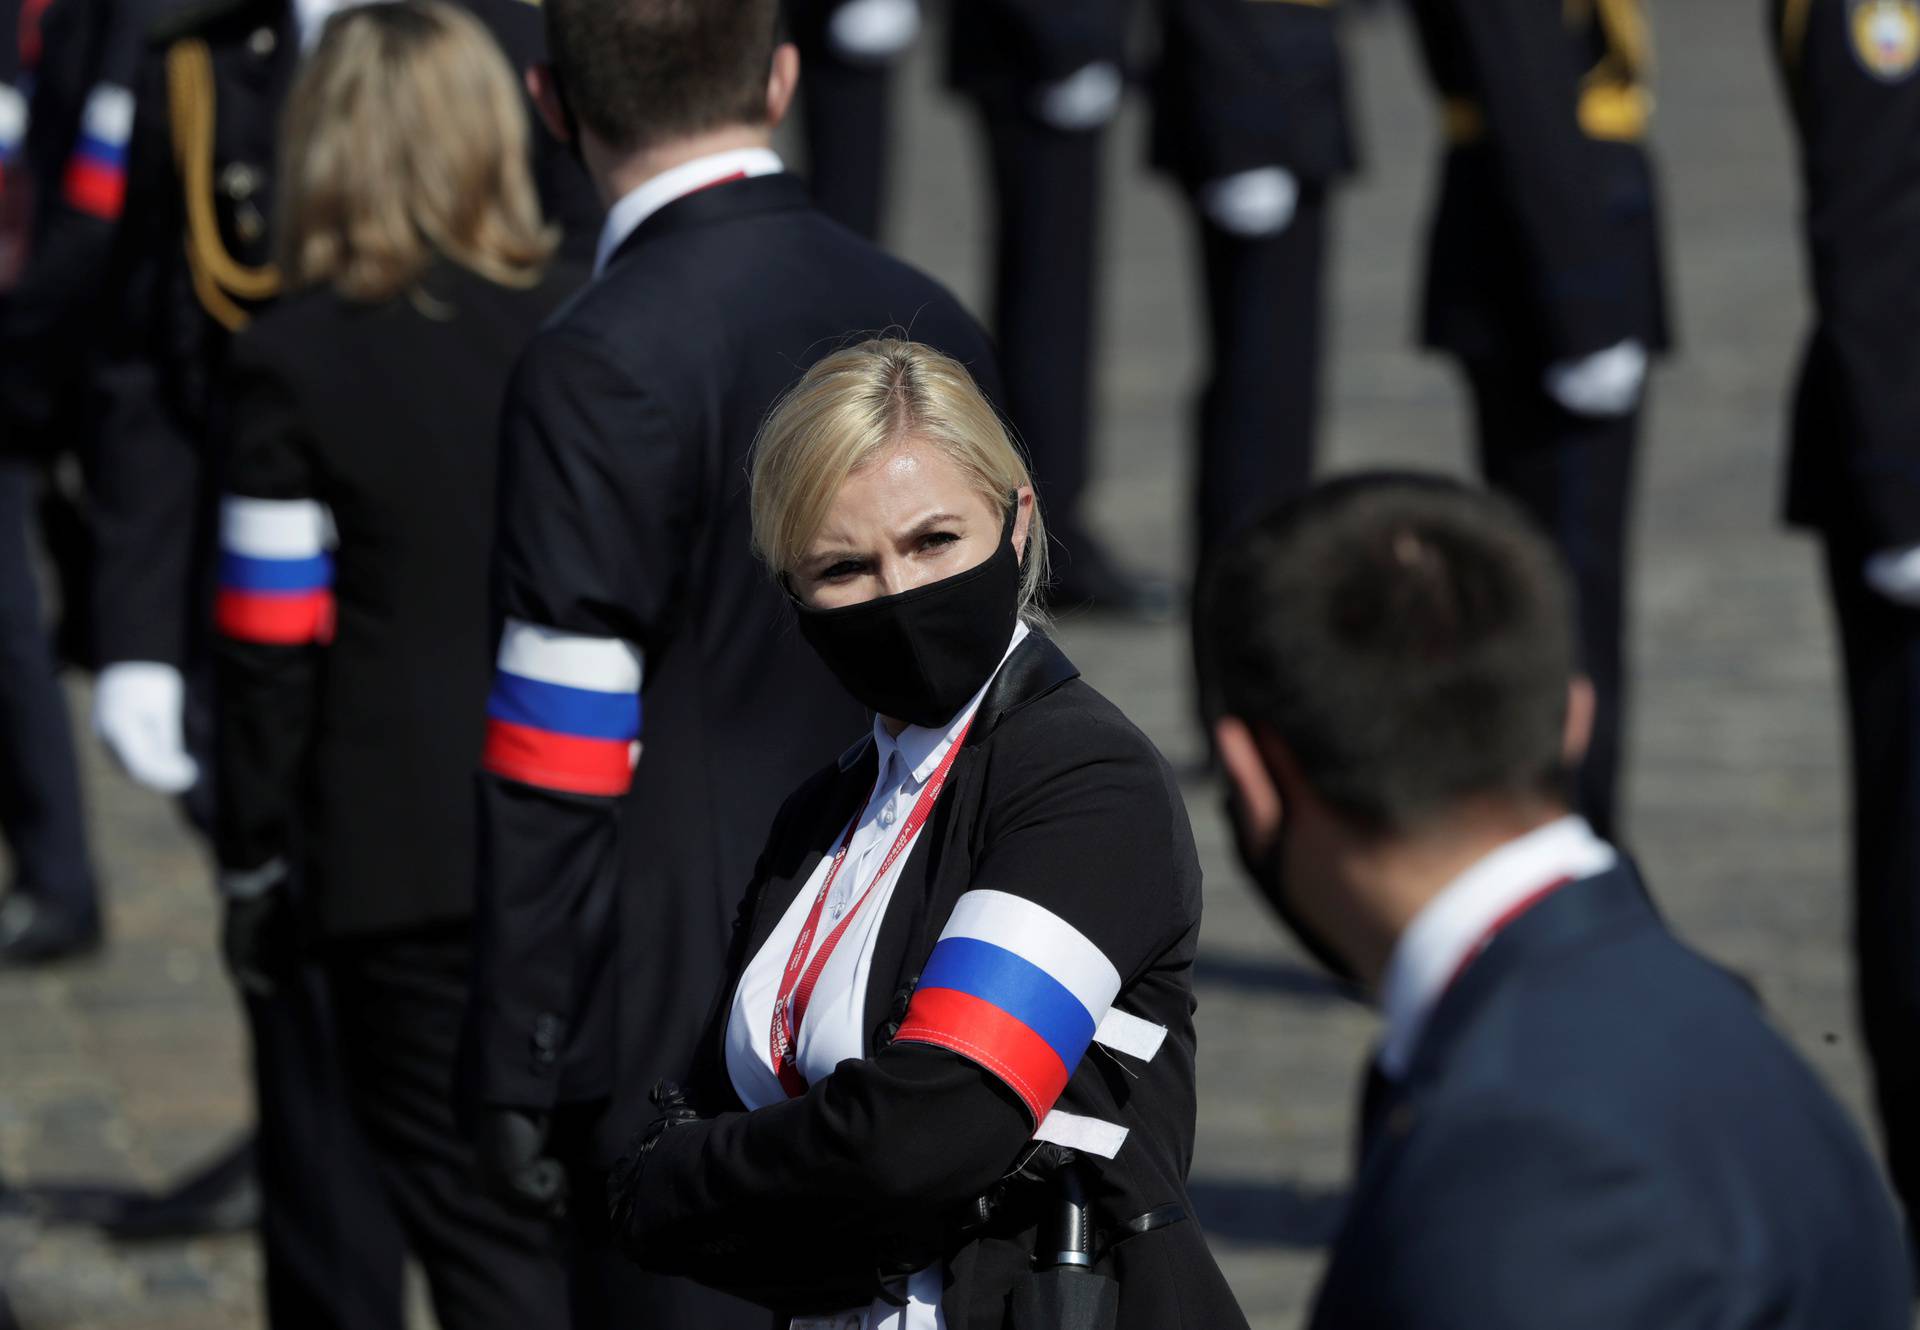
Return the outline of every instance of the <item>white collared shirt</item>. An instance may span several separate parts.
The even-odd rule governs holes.
[[[949,723],[939,729],[908,725],[896,737],[876,718],[873,732],[879,775],[872,796],[856,820],[845,861],[818,923],[813,944],[815,950],[868,886],[925,785],[973,717],[992,682],[991,677]],[[893,890],[913,849],[910,841],[855,916],[819,976],[795,1042],[795,1065],[809,1085],[825,1077],[842,1061],[868,1055],[866,997],[874,950]],[[772,1066],[770,1037],[774,1006],[790,954],[833,861],[827,854],[746,968],[735,992],[726,1035],[726,1063],[733,1086],[749,1110],[784,1102],[787,1097]],[[940,1305],[942,1273],[937,1264],[909,1278],[905,1308],[882,1302],[818,1322],[851,1330],[945,1330]],[[1001,664],[1030,633],[1024,623],[1017,625]]]
[[[1619,861],[1615,849],[1595,835],[1585,819],[1569,814],[1503,845],[1467,868],[1421,909],[1396,942],[1381,985],[1381,1003],[1386,1029],[1377,1060],[1384,1073],[1396,1079],[1405,1076],[1426,1023],[1451,980],[1503,916],[1529,896],[1562,879],[1578,880],[1605,872]]]
[[[771,148],[757,147],[724,151],[688,161],[648,179],[615,202],[607,212],[597,244],[593,276],[600,276],[615,252],[644,221],[672,201],[724,181],[740,176],[751,177],[782,173],[785,169],[782,159]]]

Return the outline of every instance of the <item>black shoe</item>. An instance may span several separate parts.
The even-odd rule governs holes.
[[[1171,586],[1163,580],[1142,576],[1123,569],[1095,539],[1077,531],[1058,540],[1052,563],[1052,579],[1044,595],[1049,608],[1061,612],[1080,611],[1129,618],[1144,622],[1164,622],[1172,618],[1176,606]]]
[[[236,1232],[256,1226],[260,1213],[260,1198],[255,1175],[253,1142],[248,1138],[167,1191],[156,1194],[127,1196],[115,1212],[96,1221],[103,1232],[118,1240],[140,1241]]]
[[[91,915],[76,919],[51,912],[24,891],[13,890],[0,900],[0,968],[39,965],[77,958],[97,951],[102,942],[102,931],[97,917]]]

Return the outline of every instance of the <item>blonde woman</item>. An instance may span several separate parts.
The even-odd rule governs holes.
[[[1045,576],[1045,535],[1029,474],[998,419],[959,364],[922,345],[876,340],[821,360],[772,415],[751,471],[755,543],[792,598],[800,632],[874,718],[873,730],[790,798],[776,822],[743,911],[705,1070],[685,1094],[662,1093],[664,1114],[612,1178],[613,1221],[631,1257],[751,1296],[802,1325],[894,1330],[1000,1326],[1232,1327],[1245,1325],[1192,1217],[1184,1183],[1195,1115],[1191,971],[1200,917],[1200,875],[1185,813],[1170,771],[1147,739],[1086,683],[1045,633],[1032,608]]]
[[[448,1328],[552,1324],[567,1294],[544,1227],[479,1194],[451,1109],[455,1058],[471,963],[473,795],[489,681],[488,558],[493,524],[496,416],[516,353],[570,285],[547,266],[554,239],[541,217],[527,165],[528,125],[512,73],[490,34],[468,13],[430,0],[354,8],[331,18],[292,93],[283,126],[280,264],[294,291],[235,340],[217,599],[220,811],[217,846],[229,903],[228,956],[250,996],[307,981],[295,953],[306,943],[325,966],[352,1100],[395,1215],[428,1276],[440,1324]],[[279,1109],[262,1102],[263,1138],[272,1138]]]

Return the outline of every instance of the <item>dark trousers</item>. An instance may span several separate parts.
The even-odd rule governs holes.
[[[687,1280],[648,1272],[626,1260],[612,1245],[604,1183],[608,1163],[624,1147],[608,1140],[603,1104],[565,1106],[556,1116],[550,1146],[568,1169],[572,1249],[573,1330],[767,1330],[774,1317],[765,1309]]]
[[[994,184],[996,248],[993,319],[1010,420],[1031,457],[1035,481],[1053,533],[1071,545],[1082,530],[1080,506],[1087,483],[1096,305],[1097,216],[1100,203],[1102,131],[1057,131],[1018,111],[993,108],[983,112]]]
[[[371,1152],[374,1170],[409,1250],[422,1266],[441,1330],[514,1330],[567,1324],[567,1275],[556,1224],[521,1214],[485,1194],[477,1183],[472,1149],[453,1114],[455,1066],[470,981],[472,952],[468,926],[463,922],[332,945],[326,957],[349,1101]]]
[[[1283,500],[1304,491],[1311,482],[1321,382],[1327,207],[1324,188],[1307,184],[1302,189],[1294,216],[1285,230],[1274,236],[1250,238],[1230,234],[1202,218],[1199,225],[1207,304],[1211,372],[1199,400],[1199,454],[1196,481],[1196,538],[1201,562],[1221,541]]]
[[[15,864],[15,886],[47,911],[75,920],[91,920],[97,916],[95,885],[87,848],[76,757],[65,698],[57,679],[54,647],[43,616],[33,554],[32,531],[38,473],[30,461],[0,459],[0,823]]]
[[[803,56],[804,75],[801,85],[811,193],[818,207],[830,217],[868,239],[878,240],[883,220],[887,166],[891,138],[889,113],[892,70],[889,65],[853,65],[823,50],[808,49]]]
[[[1575,416],[1546,395],[1538,369],[1522,366],[1475,364],[1467,367],[1478,419],[1479,462],[1488,484],[1517,500],[1555,541],[1571,569],[1576,589],[1583,668],[1594,686],[1596,709],[1592,740],[1576,781],[1578,806],[1600,835],[1611,839],[1617,832],[1617,795],[1625,702],[1624,653],[1628,520],[1640,414],[1604,419]]]
[[[267,1324],[272,1330],[403,1330],[403,1237],[349,1108],[325,975],[317,964],[304,964],[269,999],[248,995],[245,1004],[252,1035],[258,1123],[256,1156],[262,1205],[260,1232],[266,1288]]]
[[[1828,543],[1828,580],[1841,640],[1851,744],[1854,919],[1857,1000],[1893,1184],[1911,1219],[1920,1212],[1920,611],[1899,606],[1874,593],[1862,579],[1868,550],[1837,536]]]

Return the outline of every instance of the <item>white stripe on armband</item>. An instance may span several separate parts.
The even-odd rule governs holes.
[[[311,499],[275,500],[229,495],[222,499],[220,511],[220,545],[224,551],[256,559],[308,559],[319,555],[333,543],[332,522],[323,504]]]
[[[1106,1159],[1114,1158],[1129,1135],[1129,1129],[1118,1124],[1095,1118],[1068,1113],[1056,1108],[1048,1112],[1034,1135],[1033,1140],[1051,1143]]]
[[[1157,1054],[1167,1034],[1167,1028],[1115,1008],[1110,1008],[1093,1035],[1093,1041],[1114,1051],[1124,1053],[1143,1062],[1150,1062]]]
[[[597,692],[633,694],[640,691],[643,677],[643,657],[638,648],[621,639],[571,633],[509,617],[503,629],[497,662],[500,670],[526,679]]]

